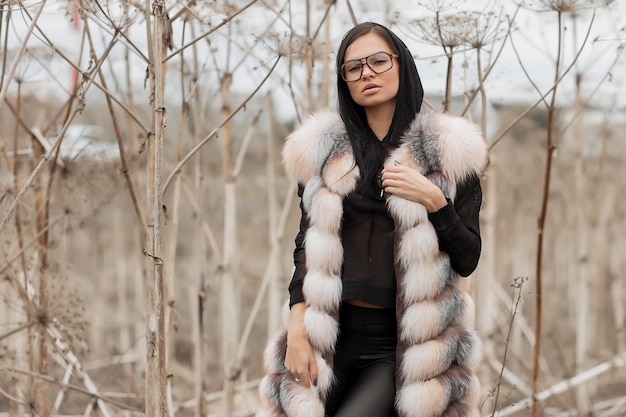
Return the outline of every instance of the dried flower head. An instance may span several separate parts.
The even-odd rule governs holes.
[[[135,6],[132,2],[128,1],[121,2],[110,0],[92,0],[88,1],[84,1],[80,3],[82,7],[79,11],[81,16],[91,16],[108,26],[114,31],[122,31],[131,26],[136,21],[138,17],[143,15],[143,10]]]
[[[608,6],[614,2],[614,0],[526,0],[521,3],[522,7],[538,11],[555,11],[563,13],[570,13],[575,14],[581,10]]]
[[[490,11],[486,12],[470,11],[462,11],[460,12],[444,14],[438,13],[434,16],[412,20],[408,23],[409,27],[416,29],[420,38],[427,43],[448,48],[455,48],[461,46],[472,48],[481,48],[505,36],[508,28],[501,14]]]
[[[86,349],[89,324],[86,315],[85,303],[76,283],[71,282],[68,277],[57,272],[49,274],[49,298],[51,301],[48,307],[47,316],[48,325],[52,326],[61,333],[60,337],[75,353]]]
[[[262,41],[271,50],[281,57],[290,57],[297,60],[310,59],[311,53],[313,54],[312,59],[323,59],[324,49],[322,44],[308,37],[302,36],[295,34],[290,35],[288,34],[281,35],[275,32],[269,32]]]

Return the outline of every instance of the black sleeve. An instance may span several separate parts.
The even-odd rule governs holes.
[[[456,272],[465,277],[469,275],[476,269],[481,251],[481,241],[479,225],[479,213],[482,201],[482,192],[479,177],[474,175],[458,185],[456,197],[453,204],[448,198],[448,204],[436,212],[429,214],[429,219],[435,228],[439,241],[439,248],[449,255],[452,267]]]
[[[304,277],[306,273],[306,261],[305,246],[304,244],[306,232],[309,226],[309,219],[303,206],[302,197],[304,189],[301,185],[298,188],[298,194],[301,199],[300,204],[301,213],[300,228],[295,240],[295,247],[293,255],[295,270],[289,285],[290,301],[289,303],[290,307],[293,305],[304,301],[304,298],[302,289]]]

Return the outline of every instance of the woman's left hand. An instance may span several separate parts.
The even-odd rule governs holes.
[[[412,201],[425,205],[428,212],[435,212],[447,205],[447,201],[441,189],[416,170],[398,163],[387,167],[382,172],[382,184],[385,192]]]

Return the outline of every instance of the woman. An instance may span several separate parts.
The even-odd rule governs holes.
[[[287,174],[299,182],[302,217],[294,254],[295,271],[290,286],[289,309],[285,309],[284,329],[268,345],[264,356],[268,373],[259,387],[264,405],[258,416],[321,417],[478,416],[479,384],[474,373],[480,359],[480,343],[472,328],[473,303],[463,289],[480,256],[479,212],[482,198],[479,177],[487,162],[486,146],[476,127],[463,119],[442,114],[419,115],[423,94],[421,83],[410,51],[395,34],[383,26],[370,22],[355,26],[344,37],[337,54],[339,112],[320,111],[289,136],[282,153]]]

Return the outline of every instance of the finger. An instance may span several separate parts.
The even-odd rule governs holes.
[[[311,384],[310,381],[310,377],[308,371],[301,376],[302,377],[296,378],[296,382],[301,385],[307,388],[309,388]]]
[[[302,385],[303,386],[308,388],[310,385],[310,379],[308,367],[308,363],[307,362],[304,366],[297,370],[296,373],[293,373],[295,382]]]
[[[310,382],[313,386],[317,386],[318,378],[318,368],[315,359],[310,360],[309,369],[309,377]]]

